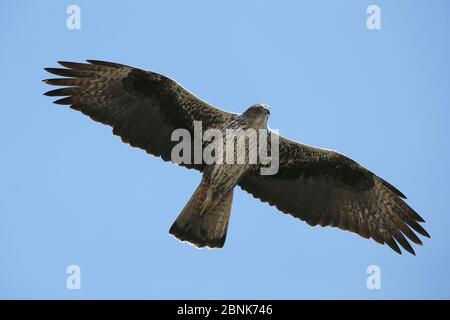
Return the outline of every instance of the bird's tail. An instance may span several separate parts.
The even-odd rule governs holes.
[[[212,205],[215,201],[207,196],[208,187],[206,183],[202,181],[168,232],[173,235],[181,241],[187,241],[198,247],[202,247],[219,248],[223,247],[225,241],[230,215],[233,194],[233,190],[229,191],[216,205]]]

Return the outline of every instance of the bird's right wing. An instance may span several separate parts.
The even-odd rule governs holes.
[[[143,149],[152,155],[159,156],[166,161],[171,161],[171,151],[178,141],[171,141],[172,132],[176,129],[186,129],[193,135],[194,121],[201,121],[204,130],[215,127],[229,118],[232,114],[214,107],[196,97],[173,80],[159,74],[115,63],[92,60],[88,63],[59,62],[64,68],[46,68],[45,70],[62,78],[43,80],[48,84],[66,87],[46,92],[46,96],[65,96],[54,103],[68,105],[73,109],[78,110],[95,120],[113,127],[113,133],[121,137],[122,141],[136,147]],[[187,167],[203,170],[203,164],[197,164],[191,159],[190,164],[181,164]]]
[[[386,243],[396,252],[401,253],[397,243],[410,252],[415,253],[404,235],[417,244],[422,243],[410,228],[423,235],[429,237],[427,233],[418,222],[425,222],[422,218],[403,201],[404,195],[391,185],[351,159],[334,151],[311,147],[279,136],[279,172],[274,175],[261,175],[257,165],[238,182],[242,189],[263,201],[273,205],[281,211],[289,214],[306,222],[310,225],[330,226],[354,232],[365,238],[371,238],[382,244]]]

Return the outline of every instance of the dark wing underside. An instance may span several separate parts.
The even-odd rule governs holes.
[[[124,65],[88,59],[88,63],[58,62],[65,68],[46,68],[45,70],[62,78],[44,80],[47,84],[65,87],[44,93],[48,96],[61,96],[65,97],[54,102],[57,104],[66,105],[87,115],[94,120],[113,127],[113,133],[121,137],[122,141],[156,156],[160,156],[164,161],[170,161],[172,148],[179,141],[171,141],[171,136],[174,129],[187,129],[193,138],[193,121],[201,121],[204,130],[216,127],[232,115],[212,106],[194,96],[173,80],[156,73],[142,70]],[[190,164],[183,163],[187,168],[203,169],[203,164],[194,164],[192,160]]]
[[[398,244],[414,255],[414,251],[405,237],[417,244],[423,244],[411,228],[424,236],[430,237],[418,222],[425,222],[422,218],[401,199],[405,196],[388,183],[349,158],[336,152],[312,147],[279,137],[279,170],[277,174],[272,176],[261,175],[257,166],[242,178],[239,184],[243,190],[247,191],[255,197],[274,206],[280,210],[304,221],[311,225],[330,226],[354,232],[365,238],[372,238],[379,243],[388,245],[397,252],[401,253]]]

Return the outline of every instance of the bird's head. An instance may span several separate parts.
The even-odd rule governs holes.
[[[266,127],[267,126],[267,122],[270,114],[270,106],[269,106],[265,104],[255,104],[246,110],[243,114],[243,116],[253,124],[256,124],[257,127],[262,128]]]

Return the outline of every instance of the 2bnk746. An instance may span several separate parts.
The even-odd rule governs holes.
[[[241,305],[237,304],[239,305],[223,305],[221,306],[222,310],[221,309],[221,314],[226,315],[246,315],[265,314],[269,315],[272,314],[272,305],[244,305],[246,304]]]

